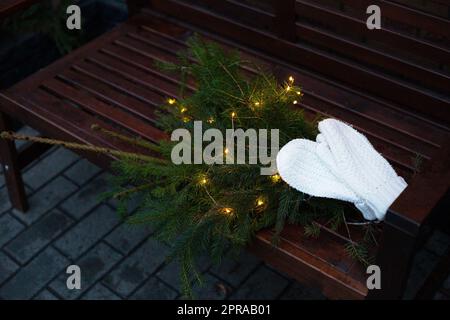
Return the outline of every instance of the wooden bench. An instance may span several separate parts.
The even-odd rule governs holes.
[[[370,140],[408,181],[409,186],[391,207],[384,222],[375,261],[382,269],[382,290],[367,290],[365,268],[347,256],[343,245],[349,241],[345,233],[334,232],[323,225],[319,240],[306,238],[299,226],[285,226],[279,247],[271,246],[271,230],[261,230],[250,249],[271,265],[304,283],[319,287],[326,296],[337,299],[398,298],[402,295],[413,255],[424,236],[423,225],[448,217],[448,192],[450,181],[450,101],[449,97],[450,25],[448,20],[422,12],[395,1],[356,1],[302,0],[270,1],[200,0],[151,0],[145,1],[128,1],[133,16],[125,23],[10,88],[0,93],[0,130],[10,130],[10,116],[27,124],[49,137],[109,147],[127,151],[137,151],[124,143],[91,130],[91,124],[99,124],[108,129],[157,141],[164,136],[155,126],[154,110],[168,97],[177,97],[179,79],[162,73],[154,67],[154,61],[170,61],[176,58],[176,52],[185,48],[185,41],[195,32],[228,48],[238,48],[244,57],[262,64],[283,81],[291,74],[303,86],[305,96],[300,106],[310,117],[318,113],[345,120],[367,135]],[[12,142],[0,141],[0,152],[12,204],[18,209],[26,210],[26,199],[20,171],[39,150],[31,145],[24,153],[17,152]],[[369,31],[365,26],[365,6],[374,3],[380,5],[385,16],[383,30]],[[107,169],[112,158],[85,152],[85,158]],[[423,163],[418,173],[416,162],[420,159]],[[363,236],[355,230],[353,241]],[[22,5],[25,1],[9,1]],[[245,72],[257,72],[248,68]]]

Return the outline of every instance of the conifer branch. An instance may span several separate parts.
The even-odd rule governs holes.
[[[236,79],[231,73],[225,65],[223,65],[220,61],[219,64],[230,77],[237,86],[240,91],[242,96],[244,96],[244,92],[239,83]]]
[[[312,197],[291,188],[282,181],[280,175],[268,177],[259,175],[261,164],[230,165],[184,164],[176,165],[169,160],[134,161],[122,155],[114,164],[117,171],[113,196],[124,202],[129,202],[133,194],[142,199],[138,210],[126,216],[127,222],[135,224],[144,223],[153,224],[156,238],[171,244],[172,252],[169,258],[176,258],[180,263],[183,294],[192,297],[192,277],[200,279],[195,268],[195,260],[206,253],[218,261],[228,252],[237,252],[248,244],[259,230],[273,227],[274,233],[272,240],[275,244],[286,223],[303,225],[306,235],[318,238],[321,228],[316,221],[327,220],[335,230],[344,224],[350,240],[345,248],[350,256],[364,263],[368,262],[366,243],[356,243],[351,238],[349,225],[354,223],[355,227],[368,227],[372,224],[346,222],[347,207],[334,200]],[[238,55],[225,52],[218,45],[194,39],[188,41],[188,51],[178,55],[179,63],[161,64],[165,71],[182,72],[196,83],[196,90],[188,97],[181,95],[175,100],[168,101],[165,111],[158,114],[158,124],[166,133],[181,128],[193,133],[192,119],[207,122],[223,133],[230,126],[245,130],[250,128],[259,129],[279,128],[281,146],[294,138],[314,139],[317,135],[316,122],[306,120],[303,113],[291,106],[301,100],[302,94],[292,78],[280,85],[272,74],[266,74],[257,65],[250,76],[241,72],[243,65]],[[171,155],[173,144],[169,143],[154,144],[94,125],[92,129],[135,146],[139,146],[166,156]],[[97,147],[89,146],[92,151],[99,151]],[[245,142],[244,148],[249,150],[249,142]],[[182,86],[186,85],[186,79],[182,79]],[[109,149],[99,150],[108,153]]]
[[[149,188],[153,186],[155,184],[147,183],[149,184],[144,184],[136,187],[124,190],[113,195],[113,198],[118,199],[120,199],[127,196],[128,195],[142,191]]]
[[[159,146],[144,140],[140,138],[136,137],[131,138],[117,132],[112,131],[104,128],[97,124],[94,124],[90,126],[92,130],[102,132],[102,133],[111,137],[116,138],[122,141],[151,150],[159,153],[161,150]]]

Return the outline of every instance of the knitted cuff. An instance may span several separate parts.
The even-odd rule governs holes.
[[[398,197],[407,186],[407,184],[402,177],[396,176],[397,177],[392,177],[379,186],[364,199],[359,201],[355,204],[358,209],[363,213],[365,219],[370,220],[384,220],[385,215],[387,211],[391,205]]]

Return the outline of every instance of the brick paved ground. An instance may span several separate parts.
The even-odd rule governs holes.
[[[108,174],[66,149],[53,149],[26,169],[24,176],[31,208],[26,215],[11,209],[4,184],[4,177],[0,173],[0,298],[8,299],[176,299],[181,297],[177,265],[173,263],[166,264],[164,260],[169,248],[152,238],[152,230],[147,227],[134,227],[121,223],[114,211],[114,204],[110,202],[99,202],[99,194],[108,189]],[[269,267],[250,254],[244,253],[237,261],[227,260],[220,266],[212,266],[206,258],[201,263],[205,286],[194,289],[198,298],[209,299],[325,299],[320,293],[297,282]],[[417,254],[406,298],[412,297],[415,290],[450,242],[450,237],[443,233],[435,233],[424,250]],[[78,264],[82,270],[82,291],[66,289],[65,268],[71,264]],[[450,289],[450,277],[435,298],[448,300]],[[28,133],[32,133],[32,129],[24,129]]]

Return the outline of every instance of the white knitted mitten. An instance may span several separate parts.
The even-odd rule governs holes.
[[[331,154],[325,145],[324,149],[319,143],[304,139],[295,139],[286,144],[279,152],[276,160],[278,171],[283,180],[296,189],[304,193],[314,196],[338,199],[352,202],[357,201],[357,197],[355,193],[345,186],[334,174],[330,169],[329,164],[333,159]],[[318,152],[319,148],[323,150]]]
[[[292,140],[279,151],[277,158],[277,166],[280,176],[290,185],[300,191],[314,196],[332,198],[353,202],[367,220],[383,220],[387,210],[392,203],[407,186],[406,182],[398,176],[386,160],[376,151],[365,137],[349,126],[332,118],[319,122],[319,134],[316,139],[317,142],[301,139]]]
[[[375,217],[379,220],[383,220],[386,212],[390,206],[399,195],[408,186],[403,178],[399,177],[391,166],[373,147],[366,137],[348,125],[340,121],[333,119],[327,119],[319,122],[319,131],[322,133],[318,136],[319,141],[323,139],[327,144],[330,150],[336,165],[332,170],[338,170],[334,173],[340,176],[341,181],[358,196],[361,200],[355,204],[365,217]]]

